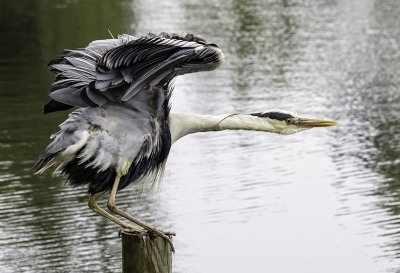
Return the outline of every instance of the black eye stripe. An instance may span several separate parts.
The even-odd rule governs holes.
[[[249,115],[261,117],[266,117],[268,118],[282,121],[293,118],[293,116],[292,115],[278,112],[268,112],[264,113],[254,113]]]

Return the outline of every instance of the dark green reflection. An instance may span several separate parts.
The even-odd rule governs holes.
[[[398,32],[400,25],[395,15],[400,11],[400,3],[397,1],[385,1],[385,3],[375,3],[373,15],[375,20],[373,26],[375,29],[379,29],[380,35],[375,36],[371,36],[369,42],[375,45],[379,59],[379,69],[372,79],[368,86],[369,98],[376,103],[369,112],[371,124],[376,131],[372,140],[374,151],[370,156],[374,160],[366,165],[383,176],[382,182],[378,184],[375,194],[383,199],[379,204],[391,217],[380,224],[388,231],[385,233],[391,237],[391,243],[389,247],[396,250],[395,257],[400,258],[400,223],[398,220],[400,216],[400,118],[400,64],[398,60],[398,56],[400,43],[400,37],[396,33]]]
[[[331,60],[325,68],[320,69],[329,76],[336,91],[331,94],[334,109],[337,109],[338,120],[347,120],[348,124],[344,127],[338,127],[340,139],[336,141],[335,158],[354,157],[360,159],[360,164],[370,170],[375,175],[371,177],[367,176],[359,188],[367,188],[365,195],[372,195],[377,197],[377,202],[366,209],[369,213],[368,220],[383,229],[383,235],[390,237],[391,245],[386,247],[391,256],[400,257],[400,224],[398,220],[400,216],[400,110],[400,68],[399,57],[400,37],[398,33],[400,25],[396,17],[400,10],[400,3],[394,0],[381,2],[377,1],[372,5],[366,19],[358,14],[345,16],[332,12],[332,17],[337,18],[343,25],[332,25],[341,35],[337,34],[337,41],[319,54],[326,59],[326,51],[330,49],[334,52],[327,58]],[[385,215],[383,220],[375,214]]]
[[[81,189],[75,191],[63,185],[64,178],[52,178],[51,171],[34,179],[31,168],[40,153],[49,144],[49,136],[58,130],[58,126],[67,116],[68,112],[42,115],[42,107],[48,100],[47,93],[54,77],[46,67],[47,62],[65,49],[85,46],[92,40],[110,38],[109,30],[115,35],[136,32],[131,28],[136,26],[135,14],[131,8],[133,1],[86,0],[78,1],[31,1],[1,1],[0,6],[0,141],[0,191],[1,207],[0,218],[2,235],[8,241],[2,241],[2,245],[12,244],[12,251],[2,250],[1,264],[7,263],[7,268],[22,272],[26,270],[33,272],[43,272],[43,265],[50,271],[52,266],[59,266],[68,261],[70,254],[77,252],[74,248],[75,241],[82,242],[86,236],[80,236],[75,231],[83,227],[78,221],[80,217],[90,214],[85,205],[86,201],[85,190]],[[44,254],[35,258],[35,262],[29,263],[24,259],[26,250]],[[99,232],[104,232],[105,221],[99,220]],[[69,209],[76,202],[83,212]],[[14,263],[15,256],[19,256],[20,266]],[[63,215],[63,224],[56,215]],[[70,225],[71,229],[65,230],[63,225]],[[64,200],[64,204],[59,204],[59,200]],[[110,272],[106,268],[101,272]]]

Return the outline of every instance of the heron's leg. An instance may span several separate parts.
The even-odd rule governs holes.
[[[144,232],[143,231],[142,229],[139,229],[122,221],[109,213],[98,206],[98,205],[95,199],[95,195],[90,195],[89,197],[88,206],[95,212],[103,216],[119,225],[125,229],[133,231],[140,233]]]
[[[145,229],[165,239],[170,245],[172,253],[173,251],[174,253],[174,249],[172,241],[168,235],[167,237],[167,234],[174,235],[173,233],[167,233],[157,229],[154,227],[136,218],[121,210],[117,207],[115,203],[115,199],[120,180],[120,177],[117,175],[114,182],[107,205],[108,209],[113,213],[117,214],[131,221]]]

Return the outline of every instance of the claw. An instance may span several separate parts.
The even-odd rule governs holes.
[[[153,235],[157,235],[165,239],[169,244],[172,252],[175,253],[175,251],[172,240],[171,239],[165,232],[157,229],[156,228],[153,232],[153,229],[152,232],[156,233]]]
[[[118,233],[119,237],[120,237],[122,233],[126,233],[139,234],[147,235],[149,234],[145,234],[147,231],[148,233],[148,231],[142,228],[121,228]]]
[[[136,234],[140,236],[140,237],[147,236],[151,237],[156,236],[158,236],[164,238],[169,244],[172,252],[175,253],[175,251],[171,238],[168,236],[176,236],[176,233],[174,232],[167,231],[165,232],[161,230],[155,229],[153,230],[149,230],[141,228],[121,228],[118,233],[118,235],[120,238],[122,233],[127,233]]]

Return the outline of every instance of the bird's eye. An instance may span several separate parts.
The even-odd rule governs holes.
[[[287,119],[286,122],[287,124],[291,124],[292,123],[291,119]]]

